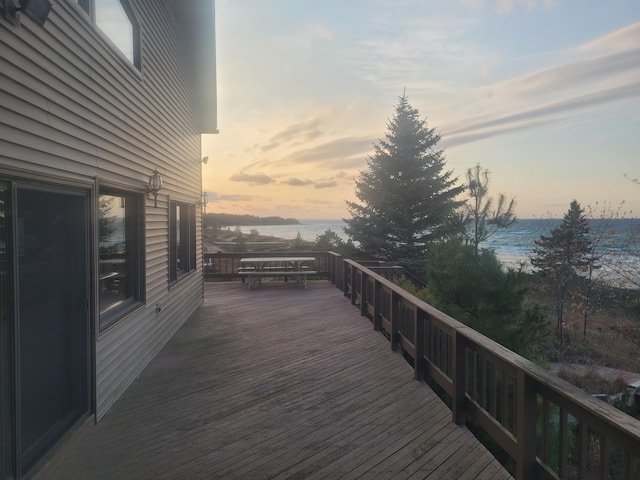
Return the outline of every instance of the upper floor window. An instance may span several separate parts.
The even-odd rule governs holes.
[[[100,29],[125,56],[139,69],[140,67],[140,39],[139,26],[128,0],[76,0],[80,7],[84,9],[94,19],[96,24]]]

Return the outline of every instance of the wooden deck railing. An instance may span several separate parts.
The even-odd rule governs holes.
[[[330,252],[303,252],[317,258],[315,270],[335,284],[372,323],[374,328],[385,333],[393,350],[402,349],[413,361],[415,379],[429,378],[437,383],[451,400],[453,421],[462,426],[467,420],[481,427],[514,461],[516,479],[640,479],[640,422],[575,387],[420,300],[369,268]],[[240,257],[265,254],[205,254],[205,279],[236,279]]]
[[[343,293],[372,321],[374,329],[386,331],[392,349],[401,348],[412,359],[416,379],[429,377],[439,385],[451,399],[454,422],[461,425],[468,420],[480,426],[514,461],[516,479],[640,479],[640,422],[604,402],[598,400],[427,304],[371,270],[351,260],[343,260]]]

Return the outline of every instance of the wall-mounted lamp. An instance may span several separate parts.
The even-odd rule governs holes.
[[[22,12],[40,26],[43,26],[48,16],[52,6],[52,3],[48,0],[4,0],[5,16],[6,18],[16,25],[20,25],[20,18],[18,14]]]
[[[205,190],[202,194],[202,199],[201,204],[203,208],[203,213],[207,214],[206,213],[206,207],[208,203],[208,194]]]
[[[202,158],[202,163],[206,165],[208,162],[209,158],[208,156],[204,156],[206,157]]]
[[[154,198],[154,207],[158,208],[157,207],[157,195],[159,191],[162,187],[162,178],[158,172],[156,167],[153,172],[149,179],[146,189],[147,196],[149,199],[152,194]]]

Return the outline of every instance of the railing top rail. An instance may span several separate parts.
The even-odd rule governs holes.
[[[333,252],[308,250],[300,251],[294,251],[268,252],[269,253],[261,252],[224,252],[204,253],[205,256],[217,257],[259,257],[268,255],[269,256],[290,256],[295,255],[314,256],[312,255],[321,256],[334,253]]]

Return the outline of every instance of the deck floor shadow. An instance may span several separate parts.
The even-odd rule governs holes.
[[[258,289],[249,291],[243,282],[205,283],[205,301],[79,445],[72,450],[53,475],[54,480],[87,479],[341,479],[502,479],[511,478],[497,461],[466,428],[451,423],[451,412],[426,384],[413,379],[413,371],[400,354],[391,351],[388,342],[338,289],[326,281],[310,281],[307,291],[292,282],[266,282]]]

